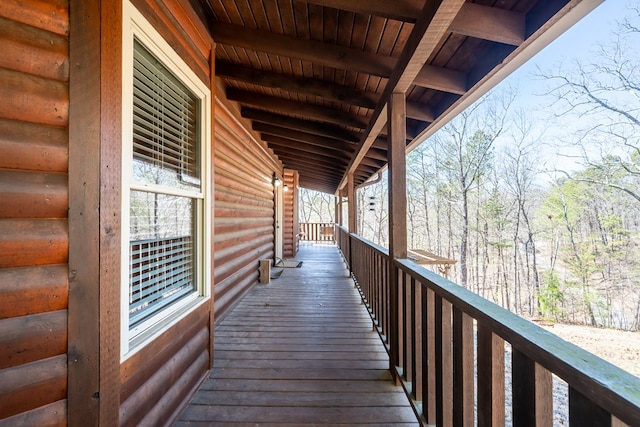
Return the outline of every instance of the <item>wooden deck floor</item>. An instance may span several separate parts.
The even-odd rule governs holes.
[[[175,426],[274,426],[278,425],[313,426],[318,425],[417,426],[417,420],[401,388],[393,385],[388,369],[388,357],[376,333],[372,331],[372,324],[335,245],[303,245],[297,258],[303,261],[302,268],[286,268],[280,277],[269,284],[256,286],[215,330],[215,363],[211,373]]]

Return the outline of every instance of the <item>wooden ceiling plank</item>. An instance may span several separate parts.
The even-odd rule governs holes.
[[[323,81],[306,78],[299,78],[278,73],[266,71],[222,61],[216,61],[216,75],[221,77],[267,87],[272,88],[276,88],[293,93],[302,93],[333,101],[356,105],[370,109],[375,108],[379,99],[379,95],[372,93],[367,93],[351,88]]]
[[[353,145],[350,146],[343,142],[332,138],[328,138],[303,132],[285,128],[269,124],[254,122],[252,127],[256,132],[283,137],[288,139],[306,143],[320,147],[332,148],[338,150],[346,152],[353,153]]]
[[[392,1],[386,0],[301,0],[305,2],[333,8],[345,10],[367,15],[373,15],[395,20],[410,22],[415,22],[417,16],[419,15],[422,2],[407,0],[396,0]]]
[[[360,71],[382,77],[389,77],[395,65],[396,60],[390,57],[379,55],[353,48],[329,44],[314,40],[307,40],[250,28],[217,22],[211,26],[212,36],[217,43],[225,44],[252,50],[267,52],[287,57],[297,58],[310,61],[313,63],[335,68]]]
[[[450,26],[450,31],[460,34],[515,46],[522,44],[525,40],[526,22],[524,14],[494,7],[471,3],[466,3],[462,8]]]
[[[226,92],[227,98],[232,101],[236,101],[241,103],[294,115],[302,115],[309,118],[349,127],[357,128],[361,129],[366,127],[363,118],[351,116],[342,111],[312,104],[289,100],[277,97],[244,91],[229,87]]]
[[[422,68],[414,80],[415,85],[430,89],[462,95],[467,92],[467,77],[465,73],[455,70],[426,64]]]
[[[359,136],[340,127],[327,124],[300,119],[246,107],[242,107],[241,111],[241,115],[245,118],[253,120],[257,122],[276,125],[284,128],[301,131],[317,135],[336,139],[342,141],[346,141],[355,142],[359,141]]]

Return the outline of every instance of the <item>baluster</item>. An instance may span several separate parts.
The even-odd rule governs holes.
[[[453,369],[452,352],[452,305],[437,294],[435,300],[435,318],[436,376],[436,424],[439,426],[447,427],[452,425],[453,377],[452,373]]]
[[[453,425],[457,427],[460,426],[472,426],[474,422],[474,348],[473,319],[457,307],[453,308],[453,371],[454,375],[453,384]]]
[[[489,426],[503,426],[505,422],[505,403],[504,354],[504,340],[493,333],[488,326],[478,323],[477,330],[477,377],[478,427]]]
[[[580,392],[579,392],[569,385],[569,425],[575,427],[611,427],[612,423],[612,418],[610,413],[594,403]]]
[[[413,296],[410,284],[410,280],[404,272],[400,270],[402,278],[401,282],[404,296],[402,309],[403,313],[403,376],[406,381],[411,381],[413,368],[412,362],[412,356],[411,352],[412,348],[412,338],[413,334],[412,321],[412,298]]]
[[[551,373],[514,347],[512,353],[512,390],[513,426],[538,427],[551,426],[553,422],[553,402],[552,377]]]
[[[435,294],[433,290],[426,288],[426,295],[423,301],[423,320],[424,324],[423,331],[423,343],[425,347],[423,354],[423,413],[428,425],[434,425],[436,422],[436,376],[435,372],[436,366],[435,327]]]
[[[422,359],[422,355],[424,351],[422,343],[423,338],[422,305],[422,285],[413,278],[411,278],[411,286],[413,298],[412,305],[411,322],[413,326],[412,332],[411,364],[413,368],[411,379],[412,385],[412,392],[413,398],[417,401],[422,401],[422,372],[423,368]]]

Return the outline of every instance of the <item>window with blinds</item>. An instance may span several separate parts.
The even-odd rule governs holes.
[[[129,194],[129,328],[133,329],[170,305],[197,292],[197,231],[201,217],[199,208],[201,201],[200,141],[198,123],[200,100],[136,39],[134,43],[133,62],[133,104],[132,185]]]
[[[184,184],[200,186],[200,167],[198,143],[198,100],[190,90],[182,83],[138,41],[134,41],[133,140],[134,170],[134,180],[148,183],[180,186]]]

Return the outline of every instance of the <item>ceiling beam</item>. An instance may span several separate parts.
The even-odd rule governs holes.
[[[341,157],[341,153],[345,154],[344,157],[347,157],[347,153],[344,153],[337,150],[329,149],[324,148],[308,144],[301,143],[301,142],[277,136],[263,133],[261,134],[261,138],[268,143],[269,147],[274,147],[289,148],[306,152],[306,153],[335,158]]]
[[[467,77],[465,73],[455,70],[426,64],[422,68],[414,80],[414,84],[421,87],[462,95],[467,92]]]
[[[301,0],[309,3],[368,15],[372,15],[407,22],[415,22],[423,2],[419,2],[407,0],[307,0]]]
[[[328,166],[325,166],[321,163],[315,163],[312,161],[308,161],[292,158],[283,158],[282,160],[285,168],[296,169],[303,171],[307,174],[311,174],[315,177],[324,177],[326,182],[339,182],[338,176],[341,176],[344,172],[345,168],[340,168]]]
[[[432,111],[428,106],[419,104],[415,102],[406,102],[406,117],[409,118],[426,122],[432,122],[436,119]]]
[[[526,23],[524,14],[494,7],[471,3],[466,3],[462,8],[450,26],[450,31],[455,33],[491,41],[517,46],[523,43],[525,39]]]
[[[229,87],[226,91],[226,95],[229,100],[240,102],[242,104],[252,105],[266,109],[273,110],[294,115],[302,115],[308,118],[349,127],[362,129],[366,126],[362,117],[357,117],[342,111],[322,106],[300,102],[272,96],[237,89]]]
[[[366,73],[381,77],[388,78],[391,74],[396,62],[395,58],[380,55],[353,48],[324,43],[319,41],[303,39],[256,29],[217,22],[211,26],[212,37],[218,43],[258,51],[270,53],[281,56],[301,59],[326,66],[339,69]]]
[[[301,143],[305,143],[323,148],[331,149],[346,153],[353,154],[353,146],[348,145],[343,142],[337,140],[290,129],[282,128],[274,125],[256,122],[251,125],[253,130],[260,133],[283,137]]]
[[[293,150],[285,148],[274,147],[274,153],[284,162],[296,161],[306,163],[311,166],[319,166],[327,170],[338,171],[344,172],[347,165],[343,163],[336,163],[333,158],[316,156],[310,156],[303,152],[296,152]]]
[[[260,86],[279,89],[291,93],[300,93],[321,98],[326,100],[345,103],[370,109],[375,108],[379,99],[379,95],[374,93],[368,93],[351,88],[320,80],[315,79],[294,77],[271,71],[266,71],[222,61],[216,61],[215,70],[217,76]]]
[[[253,120],[257,122],[276,125],[284,128],[302,131],[316,135],[332,138],[342,141],[358,142],[359,136],[340,127],[327,124],[300,119],[268,112],[251,108],[243,107],[241,110],[242,117]]]

